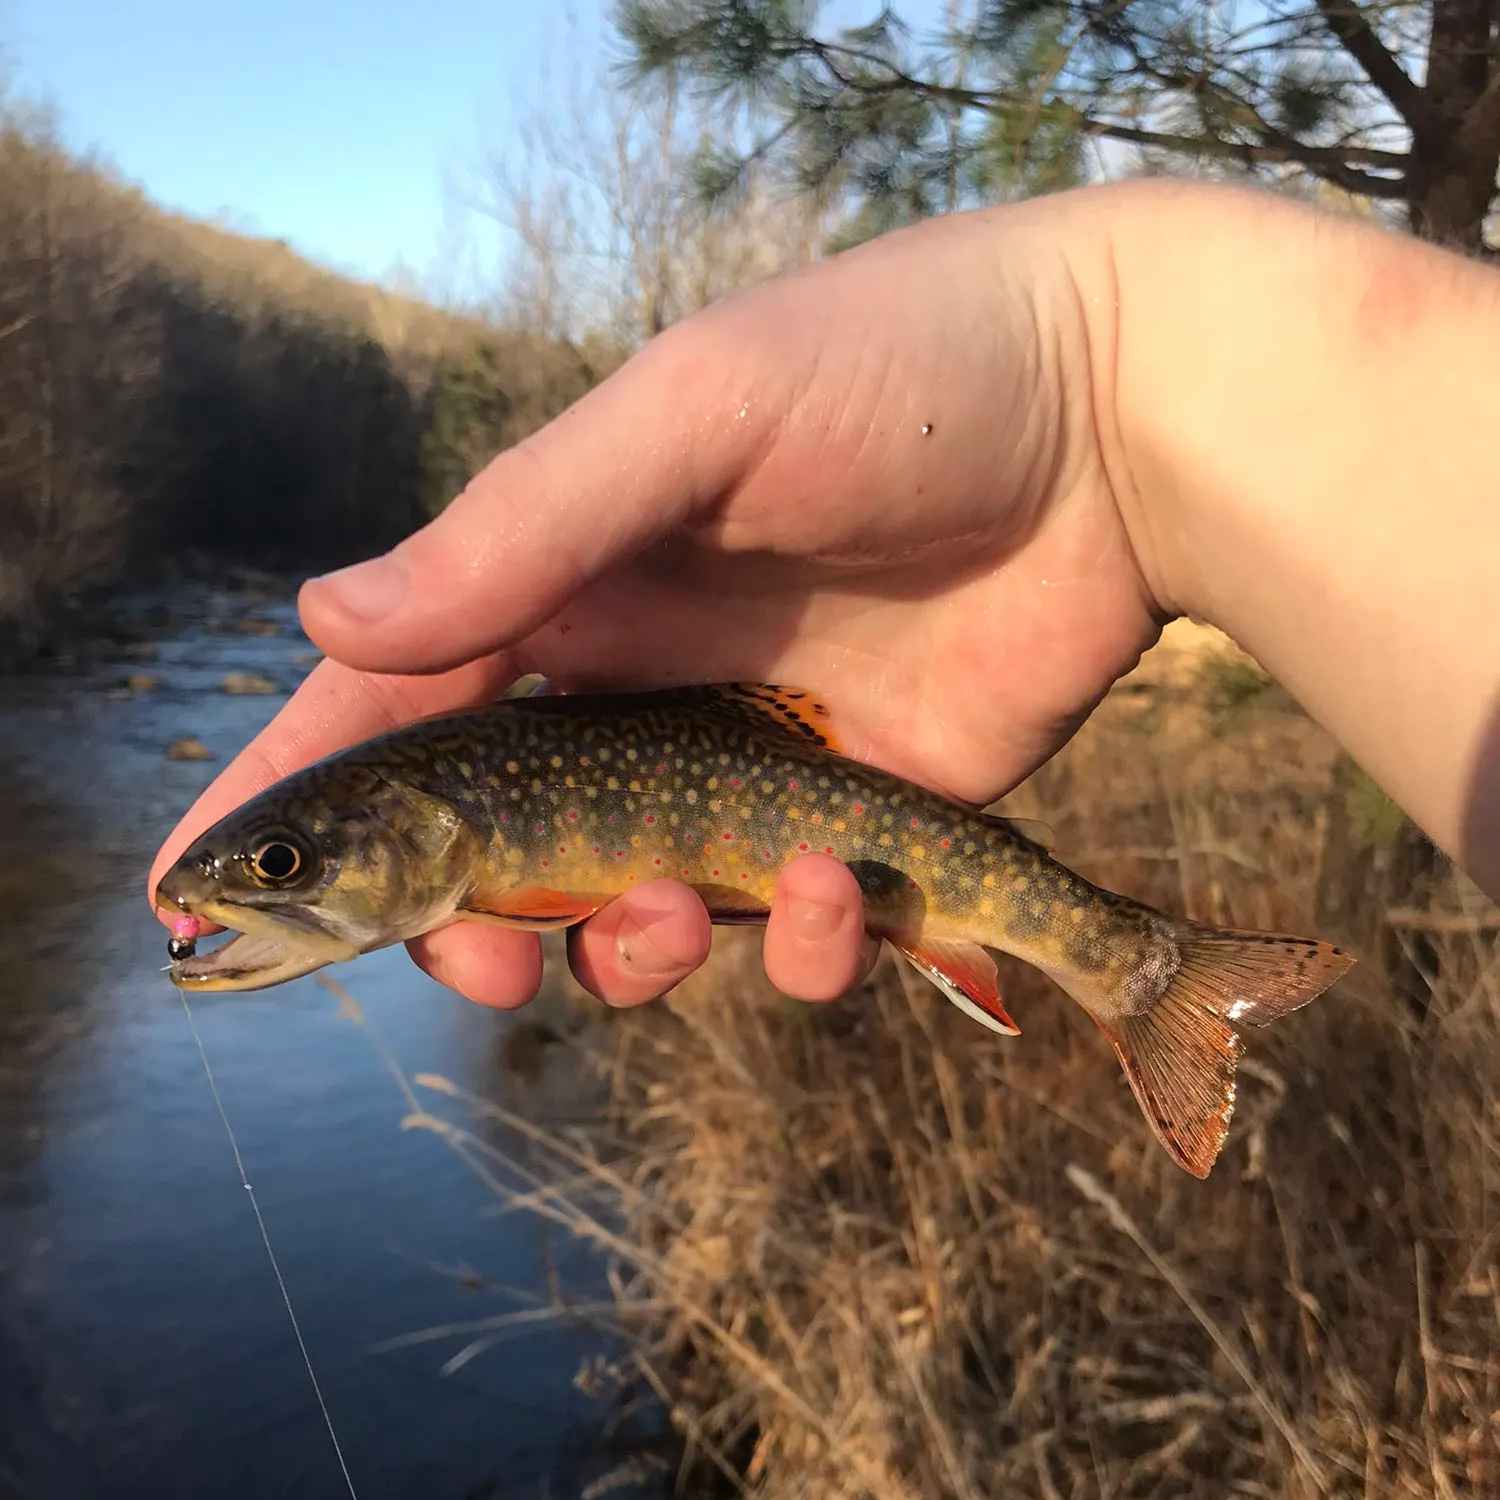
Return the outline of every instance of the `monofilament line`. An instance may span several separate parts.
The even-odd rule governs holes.
[[[358,1500],[357,1493],[301,1330],[287,1286],[272,1246],[267,1227],[251,1184],[211,1066],[185,992],[178,990],[191,1032],[200,1054],[212,1095],[225,1129],[242,1184],[246,1191],[309,1378],[347,1487],[352,1500]]]

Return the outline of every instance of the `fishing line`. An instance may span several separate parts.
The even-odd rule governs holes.
[[[267,1227],[250,1181],[213,1072],[185,992],[179,989],[179,995],[191,1032],[200,1054],[212,1095],[223,1123],[243,1186],[247,1193],[308,1375],[349,1493],[353,1500],[359,1499],[325,1399],[318,1380],[281,1270],[272,1246]]]

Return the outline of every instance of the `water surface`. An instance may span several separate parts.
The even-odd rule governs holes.
[[[0,1359],[0,1494],[63,1500],[212,1495],[226,1500],[347,1493],[177,991],[164,980],[165,937],[144,906],[143,879],[158,842],[214,772],[256,732],[310,666],[289,600],[198,590],[135,605],[130,628],[155,639],[154,661],[111,660],[67,674],[0,681]],[[599,1274],[574,1243],[524,1214],[494,1214],[494,1198],[435,1134],[399,1128],[409,1107],[380,1050],[385,1045],[408,1076],[430,1071],[538,1118],[577,1103],[583,1092],[567,1047],[546,1047],[539,1077],[506,1066],[517,1025],[567,1017],[565,997],[551,993],[517,1019],[475,1007],[426,979],[397,948],[336,970],[366,1018],[358,1025],[313,977],[256,995],[197,998],[193,1011],[360,1497],[568,1497],[619,1459],[599,1436],[608,1413],[572,1385],[580,1362],[608,1348],[599,1331],[544,1325],[443,1376],[439,1369],[462,1340],[376,1353],[373,1346],[405,1332],[522,1307],[557,1274],[570,1295],[588,1296]],[[277,696],[229,696],[219,685],[230,671],[268,674]],[[190,733],[218,755],[214,763],[169,761],[164,747]],[[108,692],[130,671],[156,677],[155,691]],[[517,1293],[473,1288],[461,1265]],[[275,634],[240,633],[248,616],[275,626]]]

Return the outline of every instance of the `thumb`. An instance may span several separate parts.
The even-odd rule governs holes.
[[[723,493],[747,469],[765,434],[767,420],[745,396],[750,377],[737,376],[717,320],[693,319],[662,335],[600,386],[538,432],[494,459],[436,519],[384,555],[306,583],[299,601],[306,632],[328,655],[350,667],[380,673],[427,673],[445,670],[523,640],[594,579],[679,525],[697,506]]]

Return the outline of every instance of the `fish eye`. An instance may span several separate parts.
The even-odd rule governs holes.
[[[251,873],[258,882],[272,886],[283,885],[294,879],[303,870],[305,862],[303,851],[294,843],[282,836],[264,841],[250,853],[248,861]]]

